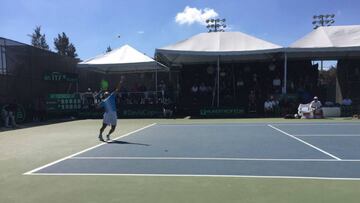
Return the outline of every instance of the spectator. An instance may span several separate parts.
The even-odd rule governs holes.
[[[323,113],[321,108],[322,106],[321,102],[319,101],[317,96],[316,95],[313,99],[313,100],[310,104],[310,108],[313,110],[314,118],[319,117],[323,118],[321,117],[323,117]]]
[[[256,112],[256,96],[254,91],[252,90],[251,90],[249,95],[248,98],[248,111],[253,113]]]
[[[342,102],[342,105],[341,110],[342,116],[352,116],[353,114],[352,100],[347,96],[345,96]]]
[[[90,87],[89,89],[88,87],[87,92],[86,91],[83,95],[82,101],[83,99],[83,107],[86,109],[93,109],[95,107],[95,103],[93,94]]]
[[[272,102],[273,110],[276,111],[278,109],[279,105],[279,101],[276,99],[275,98],[272,94],[270,97],[271,104]]]
[[[271,115],[274,111],[274,109],[273,102],[269,99],[267,99],[264,103],[264,112],[266,116],[267,116]]]
[[[1,117],[3,121],[5,127],[8,128],[9,126],[9,114],[8,107],[6,106],[2,108],[1,113]]]
[[[351,106],[352,104],[352,100],[350,99],[351,98],[345,97],[342,102],[342,105],[347,106]]]
[[[211,94],[213,90],[214,89],[210,86],[212,85],[208,85],[206,88],[207,90],[207,94],[210,95],[211,95]]]
[[[40,119],[40,98],[37,98],[33,100],[33,121],[39,121]]]
[[[245,83],[243,79],[241,78],[239,78],[236,83],[236,91],[238,103],[241,103],[239,104],[244,105],[246,100],[246,94],[244,94],[246,91]]]
[[[191,87],[191,91],[193,103],[197,103],[198,99],[199,87],[196,83]]]
[[[158,84],[159,90],[160,91],[165,92],[166,90],[166,85],[164,81],[162,80],[161,79],[159,86]]]
[[[9,124],[10,122],[13,128],[17,127],[17,125],[15,119],[16,105],[14,104],[10,104],[10,105],[3,107],[3,108],[1,112],[1,116],[4,122],[4,126],[7,128],[10,127]]]
[[[240,78],[236,83],[236,87],[239,88],[243,87],[244,85],[244,81]]]
[[[204,82],[203,81],[199,87],[200,94],[205,95],[207,91],[207,87],[206,87]]]
[[[169,118],[173,116],[174,108],[174,107],[170,99],[168,98],[167,97],[164,101],[163,106],[163,115],[165,118]]]
[[[194,84],[191,89],[192,94],[197,94],[199,89],[198,85],[196,84]]]
[[[47,115],[46,108],[46,102],[44,98],[42,97],[40,97],[38,102],[40,103],[38,105],[39,109],[39,119],[40,121],[44,121],[46,118],[46,113]]]
[[[281,88],[281,80],[279,76],[280,75],[276,75],[276,76],[273,80],[273,88],[276,93],[280,93],[280,88],[281,90],[280,86]]]

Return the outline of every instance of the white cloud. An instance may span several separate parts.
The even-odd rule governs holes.
[[[231,31],[235,30],[235,26],[230,24],[231,25],[225,25],[228,26],[224,29],[227,31]]]
[[[144,31],[137,31],[137,34],[144,34]]]
[[[194,7],[194,8],[187,6],[186,6],[184,10],[176,15],[175,20],[175,22],[181,25],[186,24],[190,25],[196,23],[203,24],[201,25],[206,25],[206,23],[205,21],[210,18],[213,18],[218,17],[218,13],[213,9],[208,8],[200,9]]]

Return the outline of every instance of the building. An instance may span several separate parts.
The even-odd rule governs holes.
[[[29,45],[4,38],[0,38],[0,106],[11,104],[15,104],[26,113],[27,116],[22,119],[30,119],[34,106],[34,102],[37,100],[45,101],[49,94],[64,93],[71,93],[75,92],[77,88],[78,78],[76,71],[76,65],[78,61],[72,58],[64,56],[61,56],[53,52],[40,49]]]

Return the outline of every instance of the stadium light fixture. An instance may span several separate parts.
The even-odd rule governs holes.
[[[335,14],[322,14],[320,15],[314,15],[313,17],[313,21],[312,23],[314,27],[313,28],[313,29],[317,29],[318,27],[325,26],[330,26],[335,23],[334,17],[335,19]]]
[[[205,21],[207,24],[206,28],[207,28],[209,33],[212,32],[225,32],[226,24],[225,25],[226,19],[208,19]]]

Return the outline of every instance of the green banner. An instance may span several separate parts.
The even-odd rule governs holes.
[[[60,81],[73,82],[77,82],[78,80],[78,75],[76,74],[71,73],[53,72],[47,72],[49,73],[45,73],[43,79],[46,81]]]
[[[200,116],[210,117],[223,116],[225,117],[230,116],[240,116],[245,114],[245,112],[244,108],[202,108],[204,109],[200,109]]]
[[[77,94],[49,94],[49,95],[46,101],[46,107],[47,111],[55,112],[60,113],[64,111],[75,111],[81,109],[82,105],[81,99],[79,95]]]
[[[146,109],[125,109],[121,111],[120,112],[120,116],[127,117],[161,117],[163,114],[162,109],[154,108],[150,108]]]
[[[157,106],[153,106],[147,107],[139,105],[140,106],[131,106],[133,107],[125,106],[121,106],[117,113],[118,113],[119,118],[143,118],[162,117],[163,115],[162,108],[161,108]],[[96,109],[98,110],[86,111],[79,111],[79,116],[83,118],[102,118],[104,111],[103,109]]]

